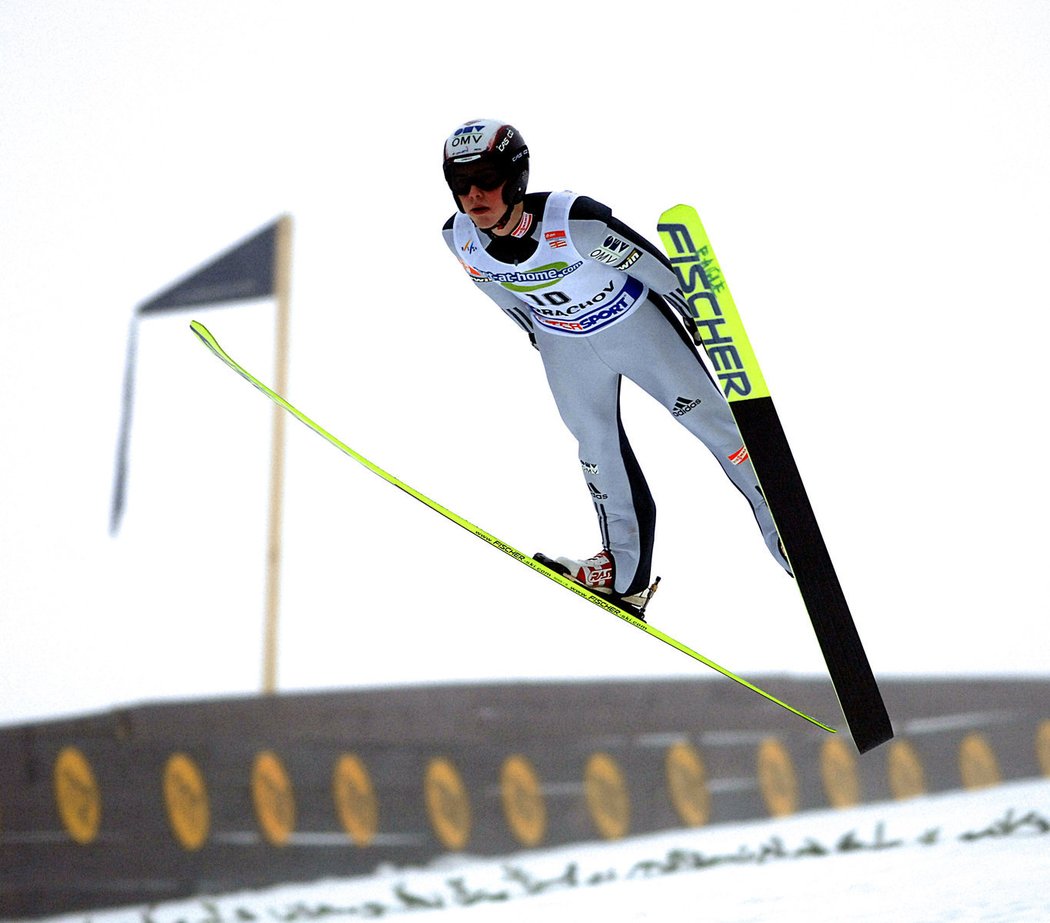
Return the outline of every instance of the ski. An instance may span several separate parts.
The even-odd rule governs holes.
[[[689,205],[677,205],[662,213],[657,229],[682,286],[696,336],[708,355],[727,398],[777,528],[790,565],[822,651],[842,712],[859,752],[864,753],[894,737],[891,723],[774,404],[719,264],[697,212]]]
[[[403,491],[452,522],[533,570],[636,628],[661,641],[779,706],[828,732],[835,733],[835,729],[786,703],[650,625],[641,618],[542,563],[534,557],[523,553],[426,496],[358,453],[307,416],[233,360],[223,349],[205,326],[192,320],[191,329],[216,357],[278,405],[341,451],[387,482]]]

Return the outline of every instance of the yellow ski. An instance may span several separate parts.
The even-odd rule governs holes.
[[[604,597],[577,583],[503,541],[426,496],[372,462],[331,434],[242,367],[227,354],[205,326],[196,321],[191,321],[191,329],[216,356],[274,402],[344,453],[389,483],[410,495],[442,516],[533,570],[630,625],[663,642],[792,713],[831,733],[835,733],[835,729],[784,702],[657,629],[635,615]]]
[[[679,279],[696,335],[711,360],[750,457],[820,645],[844,718],[861,754],[893,738],[893,727],[766,383],[711,242],[694,207],[679,204],[662,213],[657,229]]]

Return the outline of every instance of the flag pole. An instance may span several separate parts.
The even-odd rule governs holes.
[[[265,600],[265,619],[262,686],[264,694],[275,694],[277,689],[278,643],[278,622],[280,597],[282,508],[285,452],[285,414],[275,405],[272,420],[272,439]],[[286,393],[289,344],[290,283],[292,230],[292,217],[286,214],[280,217],[277,224],[273,288],[276,302],[275,341],[275,377],[280,393]]]

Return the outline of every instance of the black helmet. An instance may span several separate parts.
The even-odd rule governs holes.
[[[490,191],[505,183],[502,194],[504,204],[511,208],[524,197],[529,175],[529,151],[519,132],[511,125],[490,119],[480,119],[463,123],[445,141],[443,166],[444,176],[459,209],[463,210],[458,197],[467,194],[472,185]]]

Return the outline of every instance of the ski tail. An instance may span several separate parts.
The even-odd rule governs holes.
[[[709,238],[694,207],[679,204],[661,214],[658,231],[679,280],[696,336],[712,361],[750,457],[820,645],[841,709],[859,751],[865,752],[894,737],[892,725],[764,377]]]

